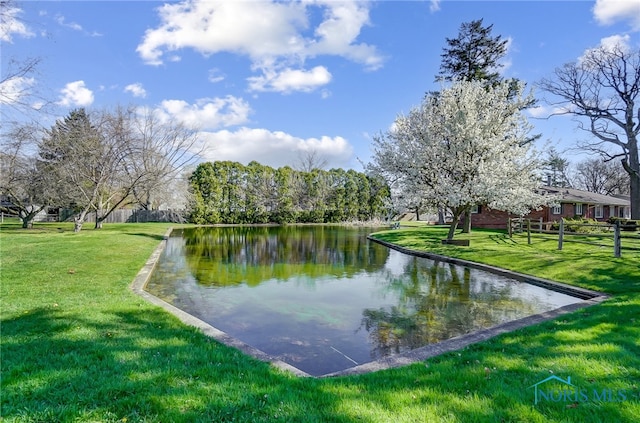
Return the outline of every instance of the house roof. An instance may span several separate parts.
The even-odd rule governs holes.
[[[541,188],[551,195],[555,195],[560,197],[560,203],[577,203],[596,204],[622,206],[630,206],[630,198],[622,196],[610,196],[576,189],[557,187],[545,186]]]

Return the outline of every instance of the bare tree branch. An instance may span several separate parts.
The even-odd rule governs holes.
[[[578,119],[578,128],[587,131],[593,136],[592,140],[584,142],[580,145],[583,149],[595,152],[608,160],[619,158],[628,176],[631,201],[631,214],[633,219],[640,219],[640,160],[638,146],[638,135],[640,131],[640,108],[637,102],[640,92],[640,50],[629,48],[623,45],[617,45],[609,48],[601,47],[590,50],[577,62],[567,64],[555,70],[555,79],[543,79],[539,84],[542,89],[559,98],[560,103],[567,112]],[[611,148],[615,148],[617,152],[611,152]]]

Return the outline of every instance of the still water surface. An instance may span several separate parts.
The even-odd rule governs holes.
[[[173,232],[146,288],[149,292],[238,339],[312,375],[326,374],[485,328],[580,301],[574,297],[479,270],[407,255],[367,240],[366,236],[377,229],[324,226],[302,226],[264,227],[225,227],[185,229]]]

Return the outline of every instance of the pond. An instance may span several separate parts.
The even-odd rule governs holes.
[[[580,302],[578,298],[481,270],[404,254],[368,240],[366,235],[380,229],[333,226],[242,226],[181,229],[173,232],[146,286],[145,290],[235,338],[311,375],[324,375],[517,319]]]

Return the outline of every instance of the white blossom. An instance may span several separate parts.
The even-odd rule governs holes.
[[[398,116],[392,130],[374,139],[374,158],[370,168],[386,177],[390,185],[408,194],[419,193],[428,204],[449,209],[454,217],[450,238],[461,214],[475,205],[485,205],[491,208],[522,215],[545,203],[545,198],[535,192],[540,183],[535,173],[539,165],[538,154],[527,140],[531,128],[521,110],[530,99],[522,97],[522,86],[514,93],[507,82],[491,88],[477,81],[460,81],[432,96],[426,97],[421,106],[413,109],[405,116]]]

